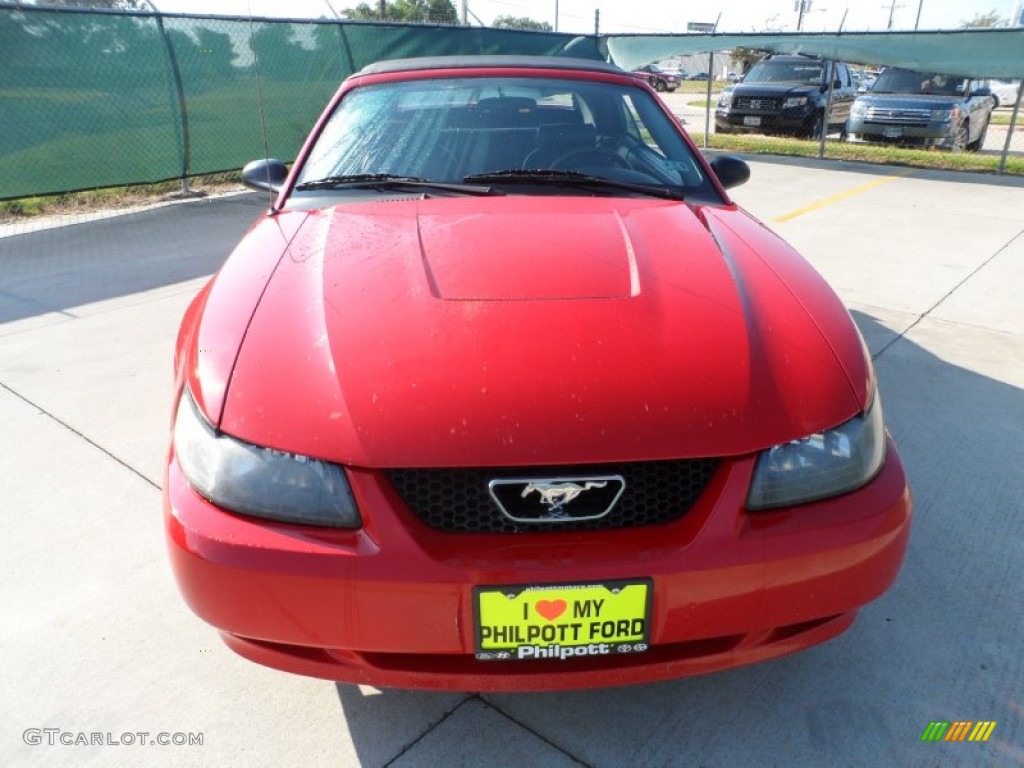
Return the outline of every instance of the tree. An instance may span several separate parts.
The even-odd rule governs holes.
[[[1007,26],[1008,20],[1000,16],[994,8],[988,12],[984,14],[976,13],[972,19],[968,21],[961,20],[961,28],[967,29],[970,28],[986,28]]]
[[[412,22],[446,24],[459,24],[458,15],[450,0],[396,0],[386,4],[386,20]],[[379,2],[371,4],[363,2],[354,8],[345,9],[342,14],[347,18],[357,20],[380,20]]]
[[[553,27],[547,22],[539,22],[528,17],[516,17],[509,15],[503,15],[495,18],[491,26],[498,28],[507,28],[551,32]]]
[[[754,65],[765,57],[769,53],[745,47],[735,47],[732,52],[732,57],[740,66],[743,74],[749,71]]]

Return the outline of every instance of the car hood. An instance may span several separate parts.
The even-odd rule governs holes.
[[[359,466],[478,466],[580,463],[743,454],[841,423],[864,407],[871,377],[858,334],[836,297],[803,260],[767,229],[736,208],[704,208],[674,201],[577,197],[510,196],[400,200],[345,205],[310,214],[267,286],[237,357],[220,426],[225,432],[257,444]]]

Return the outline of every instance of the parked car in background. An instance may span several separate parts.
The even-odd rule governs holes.
[[[942,148],[958,151],[976,151],[983,145],[994,104],[991,91],[982,81],[941,74],[930,74],[889,67],[882,73],[869,93],[859,96],[853,105],[847,125],[847,133],[852,139]]]
[[[634,70],[632,74],[642,79],[653,87],[656,91],[663,92],[667,91],[670,92],[676,90],[679,85],[680,80],[680,76],[663,69],[654,64],[648,64]]]
[[[844,132],[848,115],[856,94],[848,65],[804,56],[781,56],[772,56],[757,63],[738,84],[727,86],[720,94],[716,110],[716,131],[720,133],[734,133],[738,132],[793,135],[818,138],[827,122],[827,132]],[[825,119],[831,89],[831,109]]]
[[[1013,107],[1017,102],[1020,85],[1020,81],[1006,81],[991,79],[979,81],[979,85],[988,87],[991,91],[995,104],[995,108],[1004,107]]]
[[[709,73],[705,72],[698,72],[690,75],[687,79],[694,81],[706,81],[710,79]]]
[[[912,500],[899,455],[887,432],[872,359],[850,315],[823,279],[782,239],[735,204],[726,190],[749,178],[747,163],[727,154],[705,159],[652,88],[609,63],[560,57],[460,57],[379,61],[344,81],[291,168],[268,157],[246,165],[241,178],[274,202],[187,308],[175,346],[174,416],[163,491],[168,550],[182,596],[236,653],[274,668],[346,683],[469,691],[569,689],[647,682],[725,669],[788,655],[831,639],[851,626],[860,608],[886,591],[899,571],[910,533]]]

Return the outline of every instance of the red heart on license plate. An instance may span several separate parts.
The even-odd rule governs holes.
[[[547,600],[539,600],[535,606],[537,613],[547,620],[552,621],[556,619],[564,613],[567,607],[566,601],[561,599],[551,601]]]

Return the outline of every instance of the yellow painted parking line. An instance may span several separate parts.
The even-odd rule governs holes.
[[[799,216],[824,207],[831,204],[878,187],[885,184],[908,176],[916,172],[916,169],[910,169],[901,173],[874,180],[845,191],[817,201],[810,204],[774,218],[773,222],[786,222]]]

